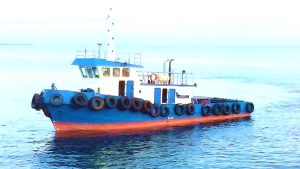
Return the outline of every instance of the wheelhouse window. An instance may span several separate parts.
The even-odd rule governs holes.
[[[97,67],[92,67],[92,71],[95,78],[99,78],[99,73]]]
[[[88,76],[85,68],[83,67],[78,68],[80,69],[81,74],[83,78],[87,78]]]
[[[113,68],[113,77],[120,77],[120,68]]]
[[[93,73],[91,68],[86,68],[87,72],[89,78],[93,78]]]
[[[80,71],[82,75],[83,78],[99,78],[99,73],[97,67],[80,67]]]
[[[123,68],[122,71],[122,76],[125,77],[129,77],[130,75],[130,69],[128,68]]]
[[[100,70],[102,70],[102,73],[104,77],[109,77],[110,75],[110,68],[108,67],[104,67]]]

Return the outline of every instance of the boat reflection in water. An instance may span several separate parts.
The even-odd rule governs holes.
[[[219,138],[225,135],[235,135],[241,130],[240,126],[248,126],[252,124],[250,120],[243,119],[235,122],[205,125],[196,125],[185,127],[176,127],[159,130],[135,131],[124,133],[113,133],[100,134],[96,132],[57,132],[52,140],[47,143],[48,146],[44,152],[39,154],[40,164],[50,167],[91,168],[117,167],[126,168],[143,168],[147,167],[154,168],[160,168],[161,166],[178,167],[184,167],[189,160],[201,158],[209,151],[215,151],[214,144],[224,144],[224,149],[228,149],[224,140]],[[247,142],[246,140],[235,140],[233,144],[240,142],[240,141]],[[193,165],[198,163],[191,162]],[[196,149],[191,147],[198,147]]]

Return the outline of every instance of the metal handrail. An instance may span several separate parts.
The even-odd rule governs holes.
[[[169,72],[151,72],[137,71],[139,77],[141,81],[141,84],[160,84],[179,85],[195,85],[194,80],[194,74],[192,73],[180,73],[170,72],[170,77],[168,76]],[[160,81],[158,78],[158,77],[162,76],[164,78],[166,77],[170,78],[171,76],[170,83],[168,80],[170,79],[164,79]]]
[[[127,59],[125,58],[127,57],[121,57],[120,55],[124,56],[126,54],[117,54],[115,60],[117,62],[125,62],[131,64],[133,64],[141,66],[142,59],[141,55],[143,54],[139,53],[134,53],[134,54],[132,57],[129,52]],[[76,51],[76,58],[98,58],[96,52],[92,50],[91,51],[89,50],[85,50],[81,51]]]

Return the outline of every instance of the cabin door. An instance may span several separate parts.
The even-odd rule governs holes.
[[[129,97],[133,97],[134,95],[134,91],[133,93],[134,87],[134,81],[130,80],[127,81],[126,90],[126,96]]]
[[[161,102],[161,88],[155,88],[154,91],[154,103],[156,104],[160,104]]]
[[[119,81],[119,90],[117,91],[119,91],[118,95],[121,96],[125,96],[125,81]]]
[[[168,98],[168,103],[172,103],[170,104],[175,103],[175,96],[176,90],[174,89],[169,89],[168,93],[169,99]]]

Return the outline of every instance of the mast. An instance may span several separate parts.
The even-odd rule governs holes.
[[[97,43],[98,47],[99,47],[98,50],[98,57],[100,60],[101,56],[101,53],[100,48],[101,50],[102,43]]]
[[[107,60],[114,61],[116,60],[116,57],[114,47],[114,38],[112,34],[113,30],[114,23],[111,18],[112,8],[110,8],[109,13],[106,19],[107,19],[108,27],[108,36],[107,53],[106,52],[107,56],[106,55]]]

